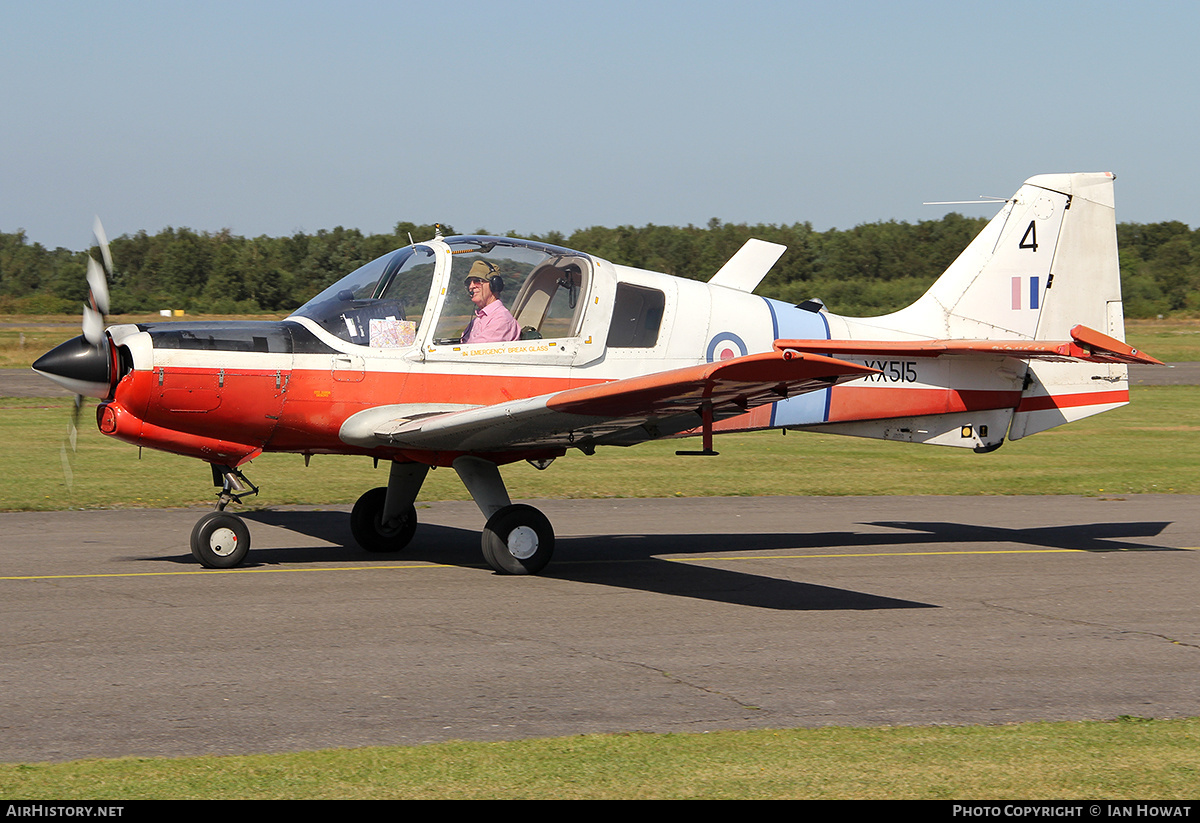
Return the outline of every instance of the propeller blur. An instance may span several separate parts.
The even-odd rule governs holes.
[[[33,369],[76,394],[72,416],[68,428],[67,439],[60,450],[66,485],[70,488],[73,482],[71,459],[77,448],[77,429],[84,397],[106,398],[112,388],[111,346],[104,330],[105,318],[110,308],[108,282],[112,272],[112,259],[106,234],[98,217],[94,221],[93,232],[101,259],[100,263],[89,253],[87,260],[88,301],[84,306],[81,336],[68,341],[35,361]]]

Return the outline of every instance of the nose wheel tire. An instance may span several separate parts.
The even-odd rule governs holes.
[[[234,515],[219,511],[206,515],[198,521],[192,531],[190,544],[193,556],[206,568],[219,569],[233,568],[243,563],[250,548],[250,536],[249,531],[242,519]]]
[[[496,571],[503,574],[530,575],[539,573],[550,561],[554,547],[554,531],[549,521],[538,509],[522,504],[514,504],[502,508],[490,517],[482,533],[482,550],[485,561]]]
[[[371,552],[396,552],[406,547],[414,536],[417,526],[417,518],[415,507],[411,505],[399,516],[384,524],[382,519],[387,490],[384,486],[367,491],[359,498],[352,510],[351,517],[351,532],[356,542],[364,549]]]

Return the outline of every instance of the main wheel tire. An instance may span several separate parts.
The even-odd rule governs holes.
[[[502,574],[530,575],[539,573],[550,561],[554,547],[554,531],[549,521],[538,509],[522,504],[513,504],[500,509],[487,522],[482,533],[482,547],[484,559],[493,569]]]
[[[364,549],[371,552],[396,552],[402,550],[411,542],[417,527],[417,517],[415,507],[411,505],[400,516],[385,524],[382,519],[387,490],[384,486],[366,491],[354,505],[351,515],[351,532],[357,543]]]
[[[250,549],[250,535],[247,527],[240,517],[220,511],[203,516],[196,524],[191,535],[191,550],[194,557],[206,568],[221,569],[233,568],[243,563]]]

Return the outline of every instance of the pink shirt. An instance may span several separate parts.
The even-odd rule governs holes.
[[[481,309],[476,309],[474,317],[464,332],[461,339],[461,343],[481,343],[511,341],[519,339],[520,329],[516,321],[501,301],[496,300]]]

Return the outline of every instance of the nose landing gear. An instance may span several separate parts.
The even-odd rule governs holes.
[[[197,522],[191,534],[191,550],[194,557],[206,568],[217,569],[226,569],[235,567],[244,562],[250,547],[250,537],[248,528],[240,517],[217,510],[206,515]]]
[[[218,496],[217,510],[206,515],[197,522],[192,531],[190,545],[193,556],[206,568],[219,569],[233,568],[244,562],[251,545],[249,530],[240,517],[224,512],[229,502],[240,502],[243,497],[258,493],[258,489],[236,468],[214,465],[212,467],[214,485],[220,485],[222,490]]]

